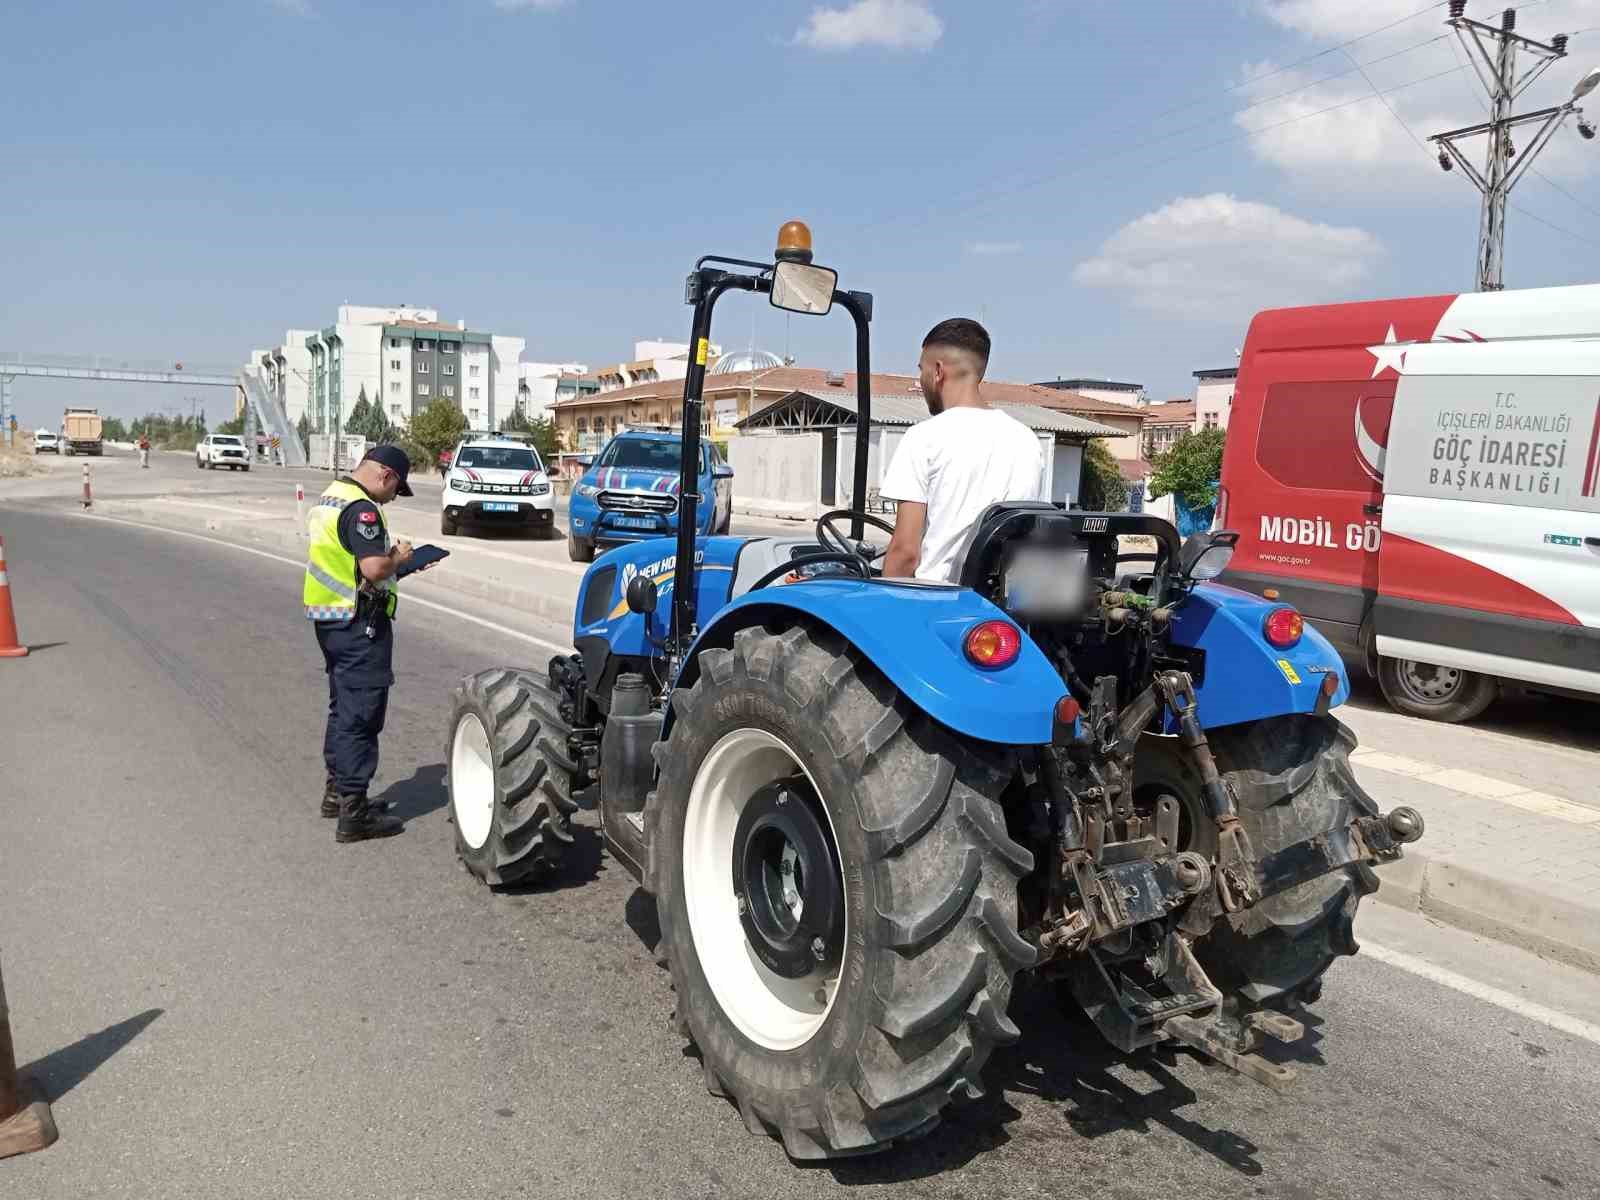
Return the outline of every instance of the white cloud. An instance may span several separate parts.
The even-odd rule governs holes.
[[[1318,185],[1371,186],[1371,171],[1381,171],[1388,190],[1436,186],[1441,178],[1433,147],[1420,148],[1414,139],[1486,119],[1484,92],[1439,5],[1424,12],[1416,0],[1255,0],[1256,10],[1271,23],[1315,40],[1286,51],[1283,57],[1298,61],[1306,50],[1326,52],[1288,71],[1270,61],[1244,66],[1235,95],[1260,104],[1232,117],[1257,159],[1291,173],[1312,176]],[[1518,31],[1539,39],[1600,24],[1600,0],[1548,0],[1519,13]],[[1554,64],[1518,103],[1519,112],[1565,101],[1592,35],[1574,40],[1571,56]],[[1586,173],[1585,156],[1571,128],[1563,130],[1538,161],[1541,172],[1569,178]],[[1498,24],[1499,5],[1492,12],[1476,11],[1479,19]],[[1482,158],[1482,141],[1465,144],[1473,159]]]
[[[1023,243],[1016,241],[980,241],[971,242],[967,247],[968,253],[979,256],[1003,256],[1016,254],[1022,251]]]
[[[1429,166],[1433,151],[1420,148],[1406,127],[1420,137],[1479,119],[1460,81],[1453,81],[1454,93],[1441,93],[1438,88],[1416,99],[1403,91],[1378,98],[1359,72],[1300,91],[1307,84],[1339,72],[1325,69],[1319,76],[1294,71],[1274,73],[1244,92],[1252,101],[1283,96],[1234,115],[1234,126],[1249,133],[1248,143],[1257,158],[1288,171],[1321,173],[1370,186],[1369,170],[1380,168],[1394,173],[1385,180],[1386,187],[1415,183]],[[1420,65],[1428,75],[1454,64],[1434,60]],[[1266,63],[1246,70],[1254,77],[1272,70]],[[1328,62],[1350,71],[1349,60],[1329,57]],[[1397,86],[1373,74],[1379,90]],[[1399,121],[1384,103],[1384,99],[1401,116]]]
[[[1443,31],[1445,5],[1439,4],[1419,13],[1425,6],[1416,0],[1305,0],[1257,0],[1257,7],[1271,21],[1284,28],[1318,38],[1342,41],[1369,33],[1396,22],[1395,34],[1415,38]],[[1518,31],[1540,38],[1589,25],[1600,15],[1600,0],[1542,0],[1537,4],[1520,4],[1529,11],[1519,14]],[[1468,16],[1497,26],[1506,3],[1472,4]]]
[[[924,0],[856,0],[842,8],[819,7],[811,12],[806,24],[795,35],[796,42],[819,50],[844,51],[870,46],[899,50],[928,50],[941,39],[944,24]]]
[[[1411,15],[1423,6],[1415,0],[1363,0],[1358,5],[1346,0],[1259,0],[1259,7],[1268,19],[1285,28],[1315,37],[1342,40],[1367,32]],[[1428,23],[1427,16],[1418,16],[1418,26]],[[1442,24],[1442,12],[1437,15]]]
[[[1217,321],[1239,320],[1262,308],[1283,304],[1310,303],[1346,294],[1369,273],[1381,254],[1380,241],[1362,229],[1311,222],[1268,205],[1216,193],[1207,196],[1181,198],[1128,224],[1109,237],[1094,257],[1076,266],[1072,276],[1077,283],[1121,293],[1139,307],[1156,312]]]

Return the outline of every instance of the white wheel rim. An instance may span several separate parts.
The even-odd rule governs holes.
[[[484,725],[475,714],[467,713],[458,723],[452,740],[451,763],[451,802],[458,830],[464,842],[472,849],[480,849],[487,841],[492,825],[496,796],[493,754]]]
[[[818,968],[802,978],[786,979],[767,968],[750,949],[741,921],[733,883],[734,835],[745,804],[764,786],[802,771],[818,797],[822,793],[796,754],[780,739],[760,729],[739,729],[722,737],[704,758],[692,784],[685,817],[683,859],[685,905],[695,950],[713,996],[728,1017],[750,1041],[774,1051],[794,1050],[815,1036],[831,1011],[837,992],[837,963]],[[849,947],[848,903],[842,945]]]

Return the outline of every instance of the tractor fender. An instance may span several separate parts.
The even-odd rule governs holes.
[[[1204,665],[1195,688],[1201,726],[1211,728],[1293,714],[1321,712],[1344,702],[1349,696],[1348,670],[1329,641],[1307,623],[1299,643],[1286,649],[1271,646],[1262,631],[1267,614],[1283,605],[1226,585],[1207,583],[1196,587],[1174,614],[1171,626],[1172,645],[1202,651]],[[1329,672],[1337,675],[1339,682],[1333,695],[1325,700],[1320,691]]]
[[[1067,693],[1059,674],[1032,640],[1023,634],[1021,653],[1011,665],[995,670],[979,669],[964,656],[963,637],[972,626],[987,619],[1010,620],[999,608],[970,590],[943,586],[829,579],[801,582],[747,593],[719,611],[699,635],[674,686],[687,687],[698,679],[700,651],[713,647],[731,647],[739,629],[763,625],[781,627],[807,622],[833,630],[871,662],[912,704],[960,735],[1002,745],[1038,745],[1052,740],[1055,703]],[[671,731],[670,710],[661,736]]]

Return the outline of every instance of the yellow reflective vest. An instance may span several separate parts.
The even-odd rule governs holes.
[[[344,547],[339,538],[339,520],[344,509],[354,502],[372,499],[367,493],[354,483],[338,479],[326,489],[308,517],[308,559],[303,586],[303,603],[306,617],[311,620],[347,622],[355,616],[359,586],[362,582],[354,553]],[[395,582],[392,578],[377,584],[365,584],[367,590],[383,593],[384,613],[393,617],[397,602]],[[379,523],[387,546],[387,527],[381,506],[377,506]]]

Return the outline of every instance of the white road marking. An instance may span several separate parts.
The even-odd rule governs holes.
[[[1457,768],[1448,768],[1421,760],[1374,750],[1358,749],[1349,756],[1354,765],[1410,778],[1436,786],[1579,825],[1600,824],[1600,808],[1593,808],[1474,771]]]
[[[517,639],[560,654],[569,654],[573,649],[569,646],[562,646],[461,610],[407,593],[403,598],[407,605],[416,604],[472,623],[507,637]],[[79,514],[73,514],[95,520],[125,524],[138,528],[204,542],[288,565],[304,571],[305,566],[303,562],[265,551],[194,533],[140,523],[102,514]]]
[[[1361,957],[1368,957],[1535,1021],[1600,1046],[1600,1026],[1523,998],[1499,988],[1481,982],[1400,951],[1363,941],[1361,945]]]

